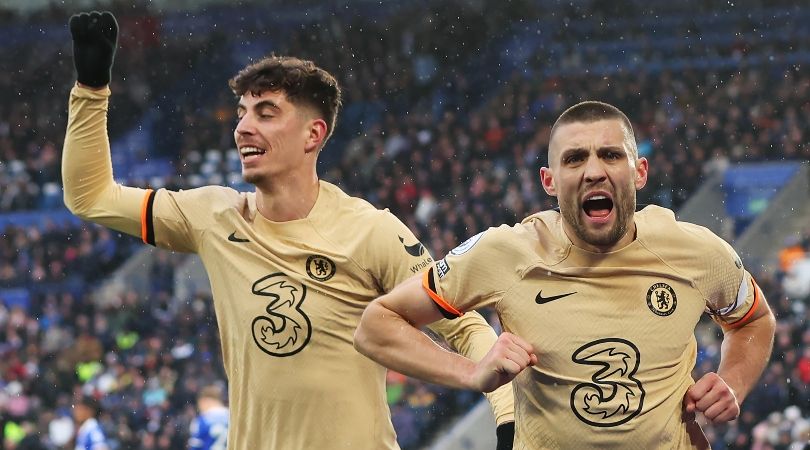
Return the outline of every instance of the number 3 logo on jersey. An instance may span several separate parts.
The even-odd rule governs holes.
[[[591,378],[592,383],[581,383],[574,387],[570,399],[572,411],[581,421],[593,426],[602,427],[610,427],[624,424],[641,412],[645,393],[639,380],[634,377],[639,367],[640,355],[638,348],[632,342],[618,338],[608,338],[594,341],[582,346],[571,356],[574,363],[596,367]]]
[[[306,346],[310,339],[312,331],[310,320],[300,307],[306,296],[306,286],[293,281],[283,273],[275,273],[266,276],[255,282],[252,288],[252,293],[267,299],[268,303],[265,310],[267,314],[254,318],[252,325],[252,330],[254,341],[263,352],[273,356],[284,357],[293,355],[299,352]]]

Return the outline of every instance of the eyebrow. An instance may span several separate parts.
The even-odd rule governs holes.
[[[251,107],[255,110],[262,109],[266,107],[269,107],[278,111],[281,111],[281,107],[277,104],[271,100],[263,100],[256,103]],[[237,106],[237,110],[245,110],[248,108],[240,101]]]
[[[581,155],[584,153],[588,153],[591,151],[584,147],[571,147],[573,148],[568,148],[560,152],[560,161],[565,161],[565,159],[571,156]],[[596,149],[596,154],[602,153],[608,151],[613,151],[625,154],[627,153],[624,148],[624,147],[612,145],[607,145]]]
[[[575,147],[566,149],[561,152],[560,157],[562,159],[568,156],[574,155],[582,153],[587,153],[590,151],[583,147]],[[615,151],[624,153],[625,149],[620,146],[602,146],[597,149],[597,153],[607,151]]]
[[[580,147],[573,148],[569,148],[562,151],[559,156],[559,160],[562,161],[566,160],[568,157],[584,153],[588,153],[587,149]]]
[[[622,153],[626,153],[626,151],[624,147],[620,146],[604,146],[597,149],[597,152],[610,151],[616,151]]]

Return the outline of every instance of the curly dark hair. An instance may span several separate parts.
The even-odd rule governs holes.
[[[333,132],[336,124],[338,111],[342,102],[341,90],[336,79],[329,73],[311,61],[293,57],[271,55],[245,67],[229,80],[229,86],[237,96],[241,96],[248,92],[258,96],[267,91],[280,91],[285,93],[288,100],[294,104],[310,107],[317,111],[328,126],[328,131],[324,143],[329,139]]]

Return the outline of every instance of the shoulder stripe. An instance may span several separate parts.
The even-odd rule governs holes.
[[[439,309],[446,318],[454,318],[462,316],[463,314],[439,296],[436,290],[435,282],[433,276],[433,266],[423,274],[423,287]]]
[[[155,196],[155,190],[148,189],[145,194],[144,197],[141,210],[141,229],[142,241],[147,244],[155,246],[155,242],[153,222],[153,204]]]
[[[734,322],[726,325],[733,329],[741,326],[748,322],[758,307],[760,301],[761,295],[760,290],[753,277],[751,277],[751,281],[753,290],[754,300],[750,308],[746,314],[740,319]]]

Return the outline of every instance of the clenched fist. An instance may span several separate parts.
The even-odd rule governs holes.
[[[687,390],[683,402],[684,407],[687,413],[698,411],[702,413],[706,419],[714,423],[719,423],[734,420],[740,415],[740,405],[733,390],[720,376],[713,372],[708,372]]]
[[[532,346],[521,338],[505,331],[498,338],[496,342],[487,354],[476,365],[470,379],[470,388],[482,392],[490,392],[514,379],[522,370],[538,362],[537,357],[534,353]]]
[[[100,12],[94,11],[89,13],[79,13],[70,17],[69,26],[73,42],[73,53],[74,65],[76,69],[78,82],[89,87],[102,87],[110,83],[111,75],[111,70],[117,45],[118,25],[114,16],[109,12]]]

